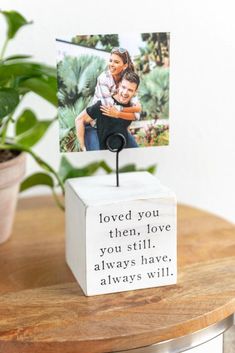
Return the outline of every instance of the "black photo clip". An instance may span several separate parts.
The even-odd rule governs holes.
[[[124,135],[120,133],[114,133],[107,136],[106,141],[106,145],[110,152],[116,152],[116,186],[119,187],[119,153],[126,145],[126,139]]]

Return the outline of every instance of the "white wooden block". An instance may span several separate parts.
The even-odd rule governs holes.
[[[115,186],[115,175],[110,175],[68,179],[66,185],[66,260],[75,277],[86,295],[94,295],[168,285],[175,284],[177,279],[177,245],[176,222],[176,199],[173,192],[161,184],[157,178],[146,172],[137,172],[120,174],[120,187]]]

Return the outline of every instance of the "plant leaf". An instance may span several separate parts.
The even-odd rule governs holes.
[[[19,103],[19,96],[16,90],[12,88],[0,88],[0,119],[12,113]]]
[[[147,171],[152,174],[154,174],[156,172],[157,166],[158,165],[153,165],[148,167],[147,167],[146,171]]]
[[[108,173],[112,173],[112,170],[107,164],[105,161],[93,162],[87,165],[82,168],[75,168],[68,160],[65,156],[62,156],[58,173],[63,182],[64,181],[69,178],[79,177],[90,176],[94,174],[100,168],[104,170]]]
[[[113,172],[112,168],[104,161],[101,161],[100,163],[100,167],[105,171],[106,171],[107,174],[109,174]]]
[[[15,11],[0,11],[5,17],[8,25],[8,29],[7,34],[8,39],[10,39],[14,38],[14,37],[20,28],[24,26],[32,23],[33,22],[28,22],[19,12]]]
[[[79,169],[73,169],[75,170],[75,174],[79,174],[76,176],[89,176],[95,174],[96,171],[101,168],[103,169],[105,168],[106,170],[106,165],[108,168],[108,166],[104,161],[100,161],[98,162],[94,162],[90,163],[84,167]]]
[[[26,131],[32,128],[37,123],[37,119],[35,115],[31,110],[27,109],[23,111],[23,112],[18,118],[15,125],[15,132],[16,136],[23,134]]]
[[[131,172],[137,171],[136,165],[134,164],[129,164],[119,169],[119,171],[120,173]]]
[[[44,121],[39,121],[29,129],[21,134],[17,136],[16,135],[15,141],[16,139],[16,143],[23,145],[27,147],[31,147],[37,143],[44,135],[48,128],[52,122],[53,121],[46,120]]]
[[[63,180],[61,181],[65,181],[68,174],[68,173],[74,169],[73,165],[71,164],[67,158],[63,155],[61,159],[58,173],[60,177]]]
[[[52,77],[56,78],[56,72],[55,68],[52,68],[45,65],[33,62],[27,62],[23,61],[13,62],[10,61],[5,63],[0,63],[0,83],[3,84],[7,82],[13,78],[22,79],[28,79],[34,77],[38,77],[43,76]]]
[[[4,58],[3,62],[4,61],[5,62],[18,60],[27,59],[31,58],[33,56],[27,55],[14,55]]]
[[[100,167],[100,162],[93,162],[89,164],[82,168],[74,168],[68,172],[68,173],[65,180],[69,178],[81,177],[90,176],[94,174]]]
[[[64,210],[64,205],[60,196],[59,198],[54,189],[55,187],[54,181],[52,177],[45,173],[39,172],[34,174],[33,174],[28,177],[21,183],[20,188],[20,192],[22,192],[32,187],[40,185],[48,186],[52,191],[53,196],[56,203],[61,210]]]
[[[16,122],[15,127],[15,132],[16,136],[15,139],[17,143],[23,145],[27,147],[30,147],[36,144],[41,138],[45,133],[48,128],[52,122],[52,120],[39,121],[33,111],[27,109],[23,111],[23,112],[19,117]]]
[[[28,177],[24,180],[23,181],[20,186],[20,192],[22,192],[32,187],[40,185],[44,185],[49,187],[53,189],[54,187],[54,182],[52,177],[45,173],[39,172],[34,174],[33,174]]]
[[[119,172],[122,173],[129,172],[142,171],[146,171],[152,174],[154,174],[156,170],[156,167],[158,166],[154,165],[150,166],[146,168],[140,168],[140,169],[134,164],[129,164],[127,165],[126,165],[119,169]]]
[[[20,86],[28,89],[34,92],[49,102],[56,106],[58,105],[58,100],[56,95],[57,89],[57,82],[56,78],[52,77],[47,78],[47,79],[43,77],[34,77],[24,80],[20,85]]]

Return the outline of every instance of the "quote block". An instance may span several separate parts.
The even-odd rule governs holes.
[[[177,280],[177,261],[176,198],[174,193],[169,189],[161,184],[157,178],[147,172],[120,173],[120,187],[115,187],[115,175],[110,175],[67,179],[65,200],[66,204],[66,261],[86,296],[169,285],[175,284]]]

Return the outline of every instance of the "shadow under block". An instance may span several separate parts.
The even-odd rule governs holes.
[[[175,284],[177,279],[177,245],[176,222],[176,198],[173,192],[161,184],[157,178],[146,172],[137,172],[133,173],[121,173],[120,178],[120,187],[115,187],[115,175],[110,175],[69,179],[66,183],[66,261],[86,296],[117,292]]]

